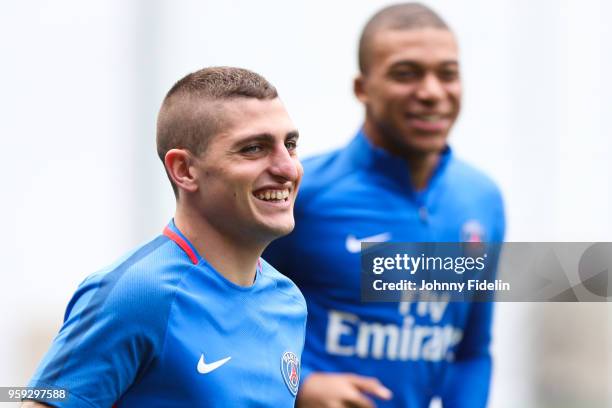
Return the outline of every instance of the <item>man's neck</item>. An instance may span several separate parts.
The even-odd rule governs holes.
[[[417,192],[426,188],[440,160],[440,153],[436,152],[425,153],[419,152],[411,152],[387,142],[390,138],[386,137],[382,134],[380,129],[366,121],[364,128],[365,134],[372,144],[404,159],[408,166],[412,186]]]
[[[229,237],[222,235],[207,221],[184,205],[177,203],[177,208],[174,220],[176,226],[196,249],[200,255],[222,275],[231,282],[244,287],[251,286],[255,280],[257,264],[260,256],[265,248],[264,244],[240,243]]]
[[[418,191],[426,189],[433,174],[440,160],[440,155],[437,153],[432,153],[428,154],[408,157],[404,156],[407,162],[410,172],[411,183],[416,191]]]

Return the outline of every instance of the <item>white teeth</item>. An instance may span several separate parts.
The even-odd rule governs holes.
[[[427,122],[435,122],[439,120],[441,116],[437,115],[425,115],[420,117],[423,120]]]
[[[268,201],[277,200],[284,200],[288,198],[289,196],[289,192],[288,188],[283,190],[267,190],[267,191],[256,194],[256,197],[259,199]]]

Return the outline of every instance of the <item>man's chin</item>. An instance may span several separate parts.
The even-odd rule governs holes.
[[[293,230],[296,224],[292,223],[290,225],[286,225],[275,229],[276,238],[274,239],[279,238],[290,234]]]
[[[292,232],[295,226],[295,222],[294,222],[293,218],[289,221],[272,223],[268,223],[264,225],[266,235],[268,236],[270,241],[274,240],[287,235]]]
[[[447,143],[447,139],[446,135],[429,135],[427,136],[423,136],[411,138],[412,140],[404,141],[403,146],[404,150],[413,154],[421,154],[425,155],[442,153],[446,149]]]
[[[411,128],[400,128],[393,132],[388,132],[386,141],[388,150],[397,155],[404,156],[417,156],[434,154],[443,152],[446,148],[448,135],[448,131],[438,132],[419,132]]]

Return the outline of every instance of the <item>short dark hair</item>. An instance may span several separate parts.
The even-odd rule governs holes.
[[[372,52],[371,45],[374,35],[381,30],[405,30],[425,28],[436,28],[450,30],[449,26],[446,23],[438,14],[428,7],[419,3],[403,3],[386,7],[381,10],[371,17],[362,31],[359,43],[358,57],[359,68],[362,74],[366,74],[370,66]]]
[[[273,99],[278,97],[277,89],[262,76],[246,69],[231,67],[209,67],[189,74],[177,82],[166,95],[159,112],[157,122],[157,153],[163,164],[168,151],[175,148],[185,149],[196,155],[200,154],[205,151],[211,137],[218,132],[224,121],[223,113],[219,106],[219,102],[240,98]],[[176,187],[170,178],[173,189],[177,193]]]

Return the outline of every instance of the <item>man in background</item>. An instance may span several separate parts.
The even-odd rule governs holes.
[[[445,407],[485,407],[487,399],[491,370],[490,346],[492,310],[491,303],[450,303],[441,298],[436,302],[366,303],[360,301],[360,242],[365,241],[428,242],[503,241],[504,216],[501,196],[495,184],[482,173],[455,157],[447,142],[449,133],[459,114],[461,101],[461,85],[457,41],[446,23],[432,10],[415,2],[386,7],[372,17],[363,29],[359,45],[359,74],[354,82],[354,93],[366,110],[363,126],[348,147],[306,161],[304,182],[296,206],[296,228],[293,233],[270,246],[263,257],[296,282],[306,298],[309,312],[302,379],[298,402],[299,407],[428,407],[433,397],[440,396]]]
[[[306,314],[305,301],[296,286],[259,257],[268,243],[294,228],[293,205],[303,171],[296,152],[298,134],[274,87],[258,74],[240,68],[216,67],[193,72],[176,83],[165,97],[158,117],[157,149],[176,195],[176,213],[162,234],[109,267],[85,279],[68,305],[63,325],[29,385],[40,390],[59,388],[65,390],[67,398],[34,398],[41,402],[27,402],[26,406],[39,406],[43,403],[61,407],[243,407],[254,406],[293,407],[299,383],[300,358],[303,345]]]

